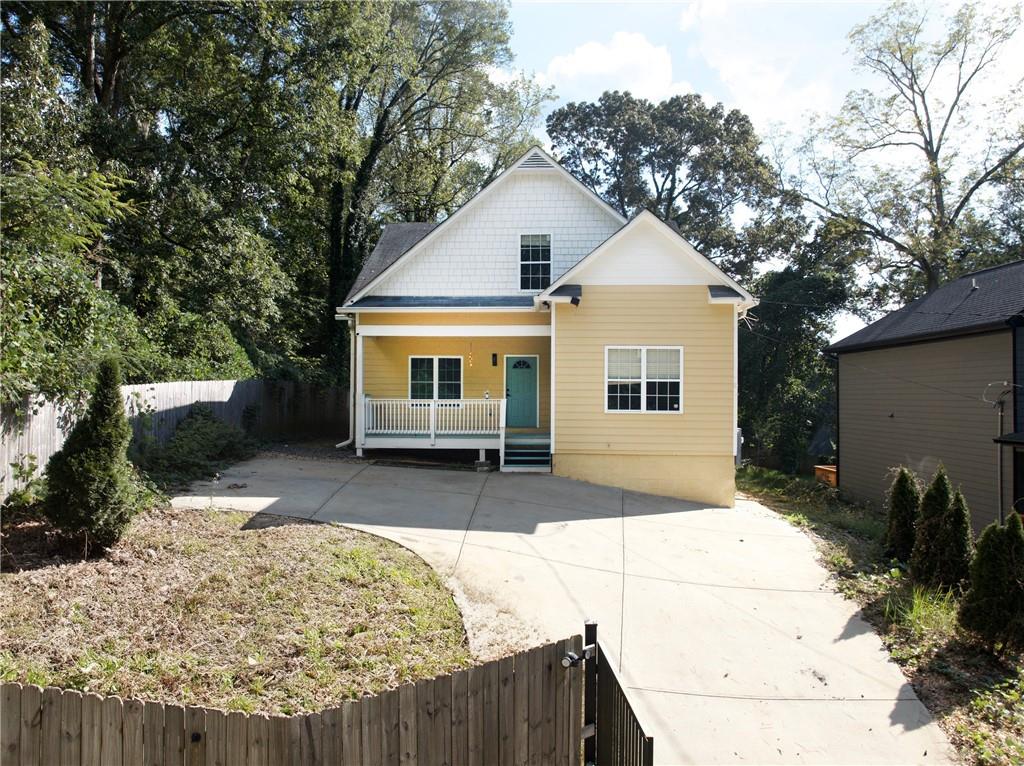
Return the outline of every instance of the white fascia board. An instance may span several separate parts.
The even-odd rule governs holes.
[[[538,311],[537,304],[531,306],[508,306],[504,307],[498,306],[454,307],[450,306],[442,307],[362,307],[348,306],[336,307],[336,314],[361,313],[473,313],[477,312],[486,313],[495,313],[518,312],[533,313]]]
[[[556,171],[591,198],[601,209],[619,223],[624,224],[626,219],[607,203],[563,167],[538,145],[534,145],[521,156],[489,184],[479,191],[461,207],[438,225],[389,266],[382,271],[346,304],[346,311],[348,306],[366,295],[387,275],[435,240],[450,222],[462,216],[503,183],[516,172],[525,173],[547,172]],[[523,169],[519,167],[520,163],[535,152],[541,154],[551,162],[552,169]]]
[[[657,216],[646,210],[635,217],[577,263],[554,282],[537,298],[541,300],[551,300],[550,293],[560,286],[569,282],[610,249],[631,230],[642,223],[651,225],[671,243],[679,247],[701,268],[709,274],[716,282],[724,284],[738,291],[743,297],[742,305],[750,308],[758,303],[752,295],[709,260],[698,253],[695,248]]]
[[[357,326],[357,334],[361,336],[376,337],[549,337],[551,333],[550,325],[370,325]]]

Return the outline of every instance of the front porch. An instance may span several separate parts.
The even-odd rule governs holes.
[[[374,449],[429,450],[476,450],[483,462],[487,451],[497,452],[500,470],[529,471],[550,471],[550,327],[544,323],[546,315],[529,314],[515,317],[522,325],[490,325],[487,329],[503,331],[501,336],[478,335],[480,326],[430,324],[422,318],[417,324],[360,324],[357,328],[356,367],[357,396],[355,446],[358,455]]]
[[[436,400],[381,398],[364,397],[360,432],[357,437],[357,454],[362,454],[363,449],[430,449],[479,450],[479,460],[484,462],[486,450],[497,450],[499,454],[499,468],[504,471],[550,470],[550,435],[538,428],[508,430],[506,426],[506,399],[448,399]]]

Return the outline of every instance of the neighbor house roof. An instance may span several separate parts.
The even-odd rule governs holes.
[[[970,334],[1005,328],[1014,318],[1024,318],[1024,259],[968,274],[939,288],[828,347],[829,352],[842,353],[903,344],[924,340]]]
[[[359,292],[377,276],[389,267],[405,253],[439,225],[438,223],[424,222],[415,222],[411,223],[392,223],[386,225],[375,247],[365,262],[347,297],[346,302]]]

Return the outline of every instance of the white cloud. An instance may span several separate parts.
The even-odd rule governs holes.
[[[687,81],[674,79],[671,55],[666,47],[652,44],[643,33],[621,31],[614,33],[609,42],[589,41],[579,46],[570,53],[556,56],[550,61],[545,71],[537,74],[538,80],[544,84],[554,85],[558,96],[565,100],[591,99],[607,90],[627,90],[636,96],[658,101],[676,94],[690,92],[694,89]]]
[[[491,82],[498,86],[504,86],[516,80],[520,75],[516,71],[504,69],[496,66],[488,66],[485,70]]]
[[[714,18],[723,16],[728,9],[729,4],[728,0],[693,0],[686,5],[680,16],[680,29],[686,31],[699,24]]]
[[[843,80],[847,80],[851,62],[844,54],[844,46],[817,37],[807,28],[819,20],[811,18],[819,10],[806,6],[791,6],[762,3],[734,3],[723,0],[698,0],[681,11],[679,26],[692,41],[687,52],[690,59],[698,59],[715,72],[721,88],[720,98],[728,107],[739,108],[763,130],[776,122],[795,130],[806,124],[808,113],[835,110],[845,93]]]

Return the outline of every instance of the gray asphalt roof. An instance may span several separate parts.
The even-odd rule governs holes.
[[[1024,259],[966,275],[939,288],[828,347],[829,352],[839,353],[895,345],[934,338],[968,334],[1006,327],[1008,320],[1014,317],[1024,317]]]
[[[393,264],[404,254],[440,224],[437,223],[412,222],[414,223],[394,223],[386,225],[374,249],[366,260],[345,300],[348,301],[381,273]]]
[[[726,285],[709,285],[708,287],[710,298],[742,298],[742,295],[738,291],[731,287]]]
[[[567,284],[558,287],[550,294],[554,296],[565,297],[581,297],[583,292],[582,286],[577,284]]]

